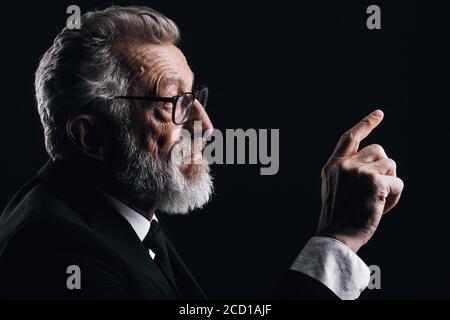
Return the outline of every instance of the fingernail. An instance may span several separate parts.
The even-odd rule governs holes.
[[[379,117],[383,116],[383,114],[382,110],[378,109],[372,112],[373,117],[374,116],[377,117]]]

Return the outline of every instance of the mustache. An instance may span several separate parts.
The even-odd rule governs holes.
[[[186,164],[191,164],[191,158],[194,154],[199,153],[203,154],[203,151],[207,145],[207,141],[203,139],[196,139],[196,140],[189,138],[181,136],[174,144],[171,149],[169,158],[172,163],[177,164],[185,163]]]

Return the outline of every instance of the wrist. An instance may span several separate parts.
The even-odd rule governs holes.
[[[354,251],[356,254],[359,250],[365,243],[364,241],[354,236],[352,236],[340,233],[319,233],[318,235],[320,236],[327,237],[335,239],[339,241],[348,247],[353,251]]]
[[[332,236],[331,237],[341,242],[348,247],[353,251],[356,253],[358,252],[360,248],[364,245],[363,241],[360,240],[354,237],[348,236],[346,235],[336,234]]]

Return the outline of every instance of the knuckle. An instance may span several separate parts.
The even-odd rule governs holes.
[[[348,130],[348,131],[344,133],[341,137],[341,141],[351,141],[355,139],[355,132],[352,130]]]
[[[400,190],[403,190],[404,188],[404,181],[401,179],[397,177],[400,187]]]
[[[372,152],[374,152],[376,154],[381,155],[385,155],[385,151],[383,147],[381,145],[377,144],[372,144],[370,147]]]
[[[393,159],[389,158],[387,160],[387,164],[390,169],[396,170],[397,166],[396,162]]]
[[[342,160],[337,164],[338,168],[342,171],[351,171],[354,166],[352,160],[347,158]]]

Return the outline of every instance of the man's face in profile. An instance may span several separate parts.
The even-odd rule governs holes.
[[[205,141],[199,140],[183,139],[182,132],[188,132],[194,138],[194,121],[200,121],[202,125],[202,132],[209,132],[212,128],[212,123],[199,101],[195,100],[189,120],[180,126],[172,121],[173,103],[150,101],[129,101],[131,122],[118,137],[112,161],[116,178],[119,183],[143,202],[153,203],[160,210],[170,213],[186,213],[191,210],[200,207],[208,201],[212,192],[212,182],[208,164],[201,153]],[[134,96],[174,97],[193,90],[194,76],[182,52],[175,46],[171,44],[124,44],[117,49],[124,57],[131,69],[136,83],[132,91]],[[190,143],[203,146],[194,148]]]

